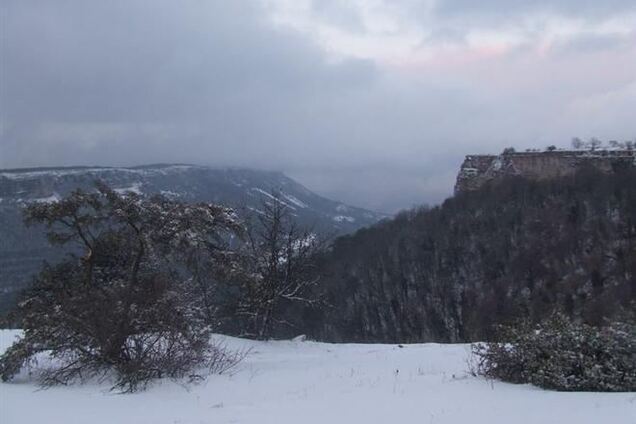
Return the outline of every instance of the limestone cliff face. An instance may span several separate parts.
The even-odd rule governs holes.
[[[573,174],[582,165],[589,164],[604,172],[612,172],[620,167],[636,166],[636,151],[630,150],[599,150],[595,151],[557,151],[535,152],[520,152],[504,153],[500,155],[467,155],[458,174],[455,187],[455,193],[478,189],[489,181],[506,176],[517,175],[532,179],[549,179]]]

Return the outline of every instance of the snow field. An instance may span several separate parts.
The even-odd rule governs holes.
[[[467,373],[468,345],[444,345],[436,344],[390,345],[332,344],[296,341],[257,342],[222,336],[215,337],[231,348],[249,350],[249,354],[239,366],[228,374],[211,376],[203,383],[192,385],[166,380],[158,382],[144,392],[122,395],[109,392],[107,383],[94,382],[78,385],[40,390],[26,372],[13,383],[0,384],[0,420],[1,424],[40,423],[54,424],[89,423],[181,424],[226,423],[290,424],[303,423],[401,423],[461,423],[480,424],[514,423],[561,424],[636,423],[636,393],[562,393],[546,391],[531,386],[500,383],[473,377]],[[0,352],[9,345],[18,332],[0,330]]]

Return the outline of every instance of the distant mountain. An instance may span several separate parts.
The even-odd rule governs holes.
[[[30,169],[0,170],[0,313],[5,310],[19,289],[25,285],[45,260],[54,261],[62,256],[48,245],[42,228],[27,228],[22,224],[21,209],[31,202],[49,202],[58,200],[77,188],[93,190],[95,180],[101,180],[120,192],[132,191],[142,194],[162,194],[170,198],[188,202],[213,202],[248,210],[257,211],[264,198],[268,198],[274,190],[280,193],[280,200],[288,206],[298,222],[303,225],[312,226],[319,233],[334,235],[345,234],[374,223],[385,215],[348,205],[319,196],[280,172],[271,172],[246,169],[221,169],[191,165],[162,164],[127,168],[99,167],[36,168]]]

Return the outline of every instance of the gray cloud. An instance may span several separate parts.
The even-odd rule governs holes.
[[[364,23],[359,10],[350,2],[345,2],[338,0],[311,0],[311,8],[313,13],[318,19],[327,21],[335,26],[344,28],[349,31],[355,31],[360,32],[364,31]]]
[[[352,203],[387,211],[424,202],[437,202],[451,193],[454,174],[464,154],[497,151],[508,145],[526,146],[554,144],[573,135],[621,138],[634,135],[634,126],[626,111],[634,110],[636,62],[634,46],[613,49],[597,40],[577,40],[552,50],[548,60],[536,60],[531,50],[473,62],[466,66],[427,65],[416,69],[392,69],[370,60],[331,57],[312,38],[282,27],[274,27],[258,2],[228,1],[112,1],[106,2],[5,0],[0,8],[2,16],[0,119],[0,167],[91,164],[120,165],[174,161],[283,170],[318,191]],[[314,2],[314,12],[323,20],[330,20],[359,34],[365,31],[357,10],[332,2]],[[448,1],[446,13],[473,14],[471,5]],[[594,53],[609,51],[613,55],[596,64]],[[455,29],[441,38],[453,41],[462,37]],[[498,2],[487,1],[483,7],[496,9]],[[413,3],[404,2],[405,14]],[[585,58],[575,53],[587,49]],[[617,3],[610,10],[623,10]]]
[[[231,100],[242,101],[242,97],[253,97],[256,103],[264,92],[282,97],[310,95],[312,91],[331,90],[357,86],[372,76],[373,69],[363,63],[350,61],[337,66],[326,66],[321,52],[306,40],[264,28],[255,5],[243,2],[184,2],[178,6],[171,2],[153,2],[150,8],[147,2],[79,2],[43,3],[37,9],[28,2],[10,2],[6,8],[8,40],[3,53],[5,68],[7,120],[30,118],[69,121],[151,121],[168,117],[181,119],[206,117],[221,107],[231,106]]]
[[[577,36],[564,39],[552,46],[552,55],[578,54],[585,53],[590,54],[606,51],[612,51],[618,49],[630,49],[636,42],[636,32],[630,35],[606,34],[584,34]]]
[[[468,34],[474,30],[485,30],[492,31],[503,28],[513,28],[530,36],[539,36],[546,30],[545,18],[565,18],[574,19],[586,23],[601,23],[610,19],[619,19],[628,14],[636,14],[636,3],[632,0],[609,0],[605,1],[589,0],[483,0],[479,1],[467,0],[408,0],[404,3],[409,15],[420,22],[430,33],[423,43],[438,42],[464,43]],[[587,37],[590,43],[598,42],[603,36],[591,34]],[[581,43],[582,48],[589,47]]]
[[[479,1],[467,0],[440,0],[436,2],[435,11],[441,14],[460,16],[474,15],[495,19],[530,13],[553,13],[571,16],[581,17],[593,20],[602,19],[629,11],[636,11],[636,6],[632,0],[502,0],[483,0]]]

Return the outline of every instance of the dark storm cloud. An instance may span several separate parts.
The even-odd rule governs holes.
[[[223,166],[243,166],[283,170],[319,192],[356,204],[388,211],[418,203],[438,201],[452,192],[454,174],[465,153],[495,152],[508,145],[528,146],[554,144],[573,135],[622,138],[634,128],[629,112],[636,107],[636,65],[633,34],[571,36],[551,45],[545,57],[537,57],[531,39],[515,52],[481,57],[481,50],[456,52],[458,48],[473,48],[464,42],[469,26],[457,25],[456,18],[472,22],[477,13],[504,22],[503,8],[522,16],[556,3],[559,14],[606,16],[626,11],[631,3],[614,1],[598,6],[585,2],[574,12],[574,2],[479,2],[484,6],[476,9],[473,2],[449,1],[439,4],[427,18],[436,21],[429,42],[450,44],[455,49],[427,56],[422,65],[409,63],[395,67],[375,58],[361,59],[345,54],[332,54],[314,35],[272,23],[268,1],[70,1],[4,0],[0,5],[2,39],[0,43],[0,167],[91,164],[126,165],[156,162],[190,162]],[[309,1],[311,18],[364,38],[367,28],[362,9],[366,2]],[[389,2],[407,17],[426,10],[425,1]]]
[[[322,51],[307,39],[266,25],[262,11],[255,2],[76,2],[36,3],[16,1],[3,5],[6,41],[3,45],[3,166],[90,163],[131,163],[172,160],[206,162],[221,165],[284,167],[297,161],[312,162],[322,137],[336,138],[338,130],[329,125],[329,119],[338,118],[331,105],[339,102],[351,104],[349,98],[363,92],[375,79],[375,67],[368,61],[348,60],[328,65]]]
[[[44,165],[123,164],[175,161],[283,169],[323,191],[357,203],[389,209],[421,200],[408,189],[398,196],[391,178],[397,166],[403,173],[416,168],[420,175],[408,177],[412,182],[421,178],[423,159],[411,164],[408,159],[426,153],[418,144],[420,115],[436,109],[434,102],[387,87],[370,61],[348,59],[330,63],[316,44],[296,34],[269,27],[256,3],[232,2],[155,2],[149,8],[147,2],[80,2],[34,3],[18,1],[6,3],[3,12],[8,42],[3,44],[3,123],[1,165],[5,167]],[[383,189],[372,193],[366,188],[371,185]],[[329,173],[329,178],[315,179],[319,173]]]
[[[222,107],[250,96],[256,106],[263,106],[278,97],[304,96],[318,90],[327,91],[357,86],[372,77],[372,69],[363,63],[350,61],[336,66],[326,66],[321,52],[308,41],[264,28],[254,3],[238,2],[137,2],[44,2],[35,7],[28,2],[16,1],[5,6],[7,41],[3,52],[6,89],[4,100],[8,106],[6,113],[7,120],[37,119],[63,121],[145,121],[207,117]],[[267,94],[275,98],[263,101]]]

